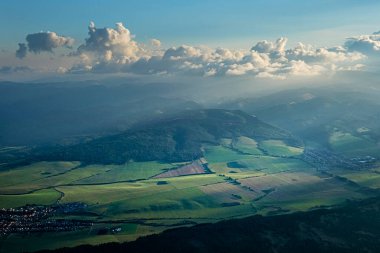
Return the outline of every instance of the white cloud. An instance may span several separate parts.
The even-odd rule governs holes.
[[[122,23],[116,23],[115,29],[111,28],[96,28],[94,23],[92,21],[88,28],[89,37],[85,39],[85,43],[79,46],[76,54],[85,55],[80,57],[92,58],[97,61],[102,62],[113,62],[122,64],[126,64],[134,62],[140,58],[144,51],[134,39],[134,37],[127,28],[126,29]]]
[[[185,45],[163,49],[161,43],[158,39],[152,39],[148,47],[136,41],[134,35],[121,23],[116,23],[115,28],[97,28],[92,21],[88,28],[88,36],[78,48],[69,55],[76,61],[70,66],[64,66],[57,72],[64,73],[83,73],[90,72],[105,73],[123,72],[144,75],[182,75],[213,76],[234,76],[249,75],[260,78],[284,79],[293,76],[311,76],[334,73],[343,70],[357,70],[363,68],[362,62],[366,57],[364,47],[373,51],[380,51],[380,34],[365,35],[348,39],[345,45],[332,48],[318,48],[300,43],[293,48],[287,48],[287,38],[280,38],[274,42],[264,40],[257,43],[249,50],[234,50],[223,48],[214,49],[204,46],[197,46]],[[20,59],[26,55],[26,49],[32,52],[51,51],[55,48],[72,45],[73,41],[71,38],[60,36],[52,32],[27,35],[27,45],[20,43],[16,54]]]
[[[160,40],[156,39],[151,39],[151,45],[155,47],[161,47],[161,43],[162,44]]]
[[[345,45],[346,48],[351,51],[355,51],[370,55],[373,53],[379,53],[380,51],[380,32],[376,32],[371,35],[364,35],[353,37],[347,38]]]
[[[353,67],[359,61],[365,58],[363,54],[356,52],[348,52],[344,47],[328,48],[315,48],[301,43],[294,48],[286,50],[287,38],[281,38],[274,42],[266,41],[259,42],[248,51],[237,51],[226,49],[213,49],[206,47],[196,47],[185,45],[178,47],[172,47],[165,51],[162,56],[141,59],[132,65],[128,70],[140,74],[169,73],[195,74],[206,76],[215,76],[226,75],[235,76],[248,74],[259,77],[283,79],[289,76],[310,76],[319,75],[327,72],[332,73],[344,69],[358,69]]]

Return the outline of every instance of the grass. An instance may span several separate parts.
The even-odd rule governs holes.
[[[53,204],[60,198],[61,194],[57,191],[53,189],[44,189],[31,193],[27,194],[15,195],[0,195],[0,208],[11,208],[34,204],[37,205],[49,205]]]
[[[285,156],[285,157],[301,155],[303,152],[303,148],[289,146],[284,143],[283,141],[279,140],[266,140],[260,142],[259,147],[264,150],[270,155],[277,156]]]
[[[339,176],[343,177],[358,184],[362,186],[367,187],[374,189],[379,189],[380,187],[380,175],[378,172],[368,171],[350,171],[343,171],[339,173]]]
[[[0,185],[0,194],[21,194],[44,188],[66,185],[77,184],[100,184],[117,182],[122,181],[131,181],[139,179],[145,179],[161,173],[165,169],[171,168],[176,165],[154,162],[131,162],[124,165],[93,165],[75,168],[80,163],[60,162],[52,163],[42,162],[0,173],[1,184]]]
[[[241,136],[232,142],[232,146],[233,148],[238,150],[241,152],[254,155],[260,155],[262,154],[261,150],[258,149],[258,143],[253,139],[243,136]]]
[[[165,170],[175,167],[176,165],[165,163],[161,163],[154,161],[150,162],[130,162],[123,165],[91,165],[84,168],[85,169],[92,169],[96,168],[105,169],[104,173],[101,173],[82,179],[76,181],[75,183],[85,184],[89,184],[110,183],[120,181],[129,181],[143,179],[147,179],[161,173]]]
[[[246,155],[240,154],[237,152],[229,148],[222,146],[217,146],[205,145],[204,147],[205,153],[204,155],[206,159],[210,164],[214,163],[227,162],[234,161],[250,157],[253,157],[250,155]]]
[[[199,188],[205,193],[210,196],[211,196],[220,203],[240,202],[241,203],[245,202],[249,202],[258,197],[259,194],[256,193],[245,189],[238,185],[235,185],[227,182],[224,182],[215,184],[210,185],[202,186]]]
[[[262,156],[256,157],[250,159],[240,160],[236,162],[242,167],[241,170],[244,171],[260,171],[264,173],[270,174],[282,172],[287,171],[294,171],[313,170],[308,164],[301,160],[297,159],[292,159],[279,157]]]
[[[40,162],[29,165],[17,168],[10,169],[6,171],[0,171],[0,187],[2,188],[8,186],[13,186],[19,184],[28,183],[63,173],[64,173],[79,165],[79,162]]]
[[[247,185],[257,191],[271,188],[273,191],[255,203],[259,206],[274,206],[292,211],[306,211],[311,208],[326,205],[324,206],[340,204],[347,199],[356,199],[365,198],[366,196],[358,192],[358,188],[347,183],[336,179],[330,178],[323,179],[315,175],[297,172],[298,173],[280,173],[258,178],[239,180],[243,185]]]
[[[335,151],[343,154],[350,157],[354,157],[370,155],[376,157],[380,157],[380,147],[374,141],[352,135],[352,134],[339,131],[335,131],[330,135],[329,141],[331,148]]]

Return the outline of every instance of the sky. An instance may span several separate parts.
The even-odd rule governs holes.
[[[214,75],[247,73],[283,79],[287,74],[281,74],[296,65],[308,69],[310,73],[321,72],[317,69],[325,63],[315,64],[316,59],[309,60],[312,49],[315,58],[319,48],[328,48],[330,53],[338,51],[329,49],[342,45],[345,49],[339,51],[339,57],[346,57],[338,63],[330,59],[329,64],[335,64],[330,69],[357,69],[369,55],[377,54],[377,43],[380,39],[372,36],[361,45],[347,45],[347,38],[372,35],[380,30],[380,2],[376,0],[326,0],[312,1],[288,0],[236,0],[232,1],[218,0],[164,0],[160,1],[138,0],[67,0],[63,1],[27,0],[1,0],[0,5],[0,30],[3,34],[0,38],[0,75],[10,75],[14,72],[55,72],[60,73],[107,72],[130,72],[134,74],[161,74],[184,73],[179,69],[186,69],[191,74]],[[88,43],[86,39],[97,41],[105,27],[115,30],[115,35],[108,29],[108,35],[120,36],[108,44]],[[248,55],[256,44],[265,40],[272,43],[273,48],[267,50],[252,50],[260,54],[253,57]],[[306,49],[302,57],[295,57],[295,53],[285,51],[295,49],[299,42],[315,47]],[[171,51],[170,61],[163,57],[168,50],[174,47],[178,49],[184,44],[190,47],[181,50]],[[275,43],[278,38],[287,38],[283,49]],[[94,31],[92,39],[89,33],[89,23],[94,22]],[[15,53],[20,43],[25,46],[24,52]],[[231,52],[215,52],[216,47],[227,49]],[[128,34],[118,29],[116,24],[120,22]],[[279,64],[283,65],[282,69],[270,70]],[[167,68],[158,68],[157,65],[165,65]],[[267,61],[261,65],[256,61]],[[232,52],[235,56],[225,56]],[[199,68],[203,71],[190,71]]]

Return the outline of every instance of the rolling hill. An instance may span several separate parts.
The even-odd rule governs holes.
[[[207,110],[195,110],[189,111],[163,119],[153,121],[135,127],[129,130],[119,134],[98,138],[87,142],[74,145],[65,146],[45,147],[34,150],[34,159],[41,160],[79,161],[89,164],[121,164],[131,160],[138,161],[156,161],[173,162],[190,161],[202,156],[202,143],[218,144],[222,138],[232,138],[242,136],[251,137],[258,140],[275,139],[284,141],[293,145],[302,145],[302,142],[295,138],[288,132],[272,126],[256,118],[241,111],[234,111],[215,109]]]

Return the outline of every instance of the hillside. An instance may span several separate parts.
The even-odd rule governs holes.
[[[359,202],[348,202],[344,206],[333,209],[322,209],[313,211],[267,217],[257,216],[241,219],[225,221],[214,224],[207,224],[199,225],[189,228],[182,228],[165,231],[161,234],[149,236],[130,243],[118,244],[108,244],[97,246],[83,246],[70,249],[69,248],[43,252],[68,253],[91,252],[127,252],[131,253],[136,252],[180,252],[184,253],[191,252],[241,252],[279,253],[314,252],[377,252],[380,248],[379,235],[380,215],[378,211],[380,207],[380,198],[374,198]]]
[[[376,98],[376,94],[353,92],[346,92],[333,90],[315,89],[300,89],[281,92],[258,98],[247,98],[228,103],[222,106],[223,108],[236,109],[240,109],[255,115],[266,122],[290,131],[301,138],[309,145],[330,149],[335,152],[350,156],[364,156],[369,155],[377,157],[379,151],[377,143],[380,141],[380,116],[379,111],[380,105]],[[351,146],[352,150],[348,150]]]
[[[90,164],[94,163],[107,164],[121,164],[131,160],[138,161],[151,161],[155,160],[169,162],[176,162],[193,160],[202,156],[202,152],[201,147],[202,143],[218,144],[221,138],[232,138],[242,136],[252,137],[258,140],[277,139],[295,145],[301,145],[300,141],[296,140],[289,132],[279,129],[261,121],[255,117],[249,115],[241,111],[217,110],[197,110],[189,111],[160,120],[154,120],[148,123],[136,127],[120,134],[103,137],[76,145],[42,148],[35,151],[34,159],[43,160],[55,160],[78,161]]]

